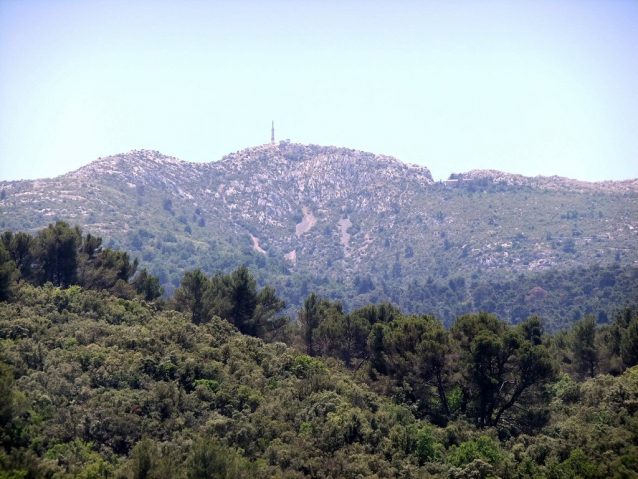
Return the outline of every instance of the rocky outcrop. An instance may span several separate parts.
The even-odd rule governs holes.
[[[543,189],[560,190],[575,192],[601,192],[609,194],[621,194],[627,192],[638,192],[638,179],[633,179],[621,181],[611,181],[589,182],[583,181],[557,176],[545,176],[539,175],[535,177],[528,177],[518,174],[514,174],[496,170],[476,169],[462,174],[463,179],[468,180],[484,180],[489,183],[503,184],[509,186],[526,186]]]

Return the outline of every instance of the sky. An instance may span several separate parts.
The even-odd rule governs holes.
[[[638,178],[638,0],[428,1],[281,0],[273,1],[0,0],[0,181],[58,176],[102,157],[138,149],[152,149],[187,161],[206,162],[219,160],[225,154],[270,141],[271,120],[275,120],[276,138],[305,144],[334,145],[394,156],[402,161],[428,166],[436,180],[471,169],[495,169],[527,175],[557,175],[591,181]]]

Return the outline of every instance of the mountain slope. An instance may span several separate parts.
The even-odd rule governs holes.
[[[294,144],[261,145],[225,156],[221,161],[203,164],[189,163],[148,150],[135,151],[98,160],[74,172],[52,179],[1,183],[0,226],[10,229],[35,231],[57,218],[82,225],[85,231],[103,235],[111,245],[138,253],[143,265],[159,276],[169,292],[186,270],[201,266],[208,274],[220,269],[227,271],[243,263],[250,265],[261,282],[283,287],[290,306],[298,304],[311,289],[344,301],[349,308],[371,301],[394,301],[403,306],[411,305],[410,291],[431,281],[447,284],[451,278],[464,278],[472,282],[500,281],[557,267],[572,268],[600,263],[634,264],[638,259],[638,181],[589,183],[553,177],[528,177],[478,169],[463,175],[465,182],[460,188],[434,182],[428,168],[405,164],[393,158],[344,148]]]

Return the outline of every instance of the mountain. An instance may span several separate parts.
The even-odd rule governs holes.
[[[56,178],[0,183],[0,228],[33,232],[58,218],[83,227],[84,231],[102,235],[111,246],[138,254],[142,264],[158,275],[170,294],[185,271],[199,267],[208,273],[248,264],[261,283],[276,285],[292,309],[312,290],[344,302],[348,309],[370,302],[393,301],[409,312],[431,308],[450,321],[456,313],[492,305],[477,300],[474,292],[485,284],[509,284],[524,276],[526,288],[551,270],[571,271],[598,264],[629,268],[623,291],[635,286],[634,270],[638,257],[638,180],[590,183],[556,177],[528,177],[489,170],[475,170],[455,177],[457,181],[435,182],[427,168],[400,162],[396,158],[343,148],[283,143],[245,149],[210,163],[190,163],[146,149],[99,159],[78,170]],[[583,298],[595,298],[598,290],[588,293],[579,285]],[[603,291],[598,278],[593,283]]]

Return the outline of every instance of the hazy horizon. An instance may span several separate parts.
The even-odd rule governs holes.
[[[276,139],[364,150],[428,167],[436,180],[474,169],[494,169],[527,175],[561,176],[590,181],[638,178],[638,28],[638,1],[529,1],[395,2],[222,2],[22,1],[0,0],[0,177],[0,181],[58,176],[104,157],[139,149],[154,150],[187,161],[216,161],[226,154],[270,141],[270,121],[275,120]]]

